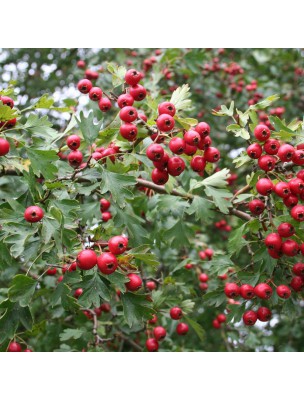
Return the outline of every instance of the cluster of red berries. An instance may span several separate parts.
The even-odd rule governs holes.
[[[0,156],[4,156],[4,155],[8,154],[9,150],[10,150],[10,146],[9,142],[5,139],[4,138],[0,138]],[[13,128],[16,124],[17,121],[15,117],[14,119],[7,121],[0,121],[0,128],[4,129],[8,129]],[[14,106],[14,101],[10,97],[4,96],[0,96],[0,101],[5,105],[11,108],[15,107]]]
[[[7,349],[8,352],[22,352],[22,349],[21,344],[15,341],[12,342],[11,341]],[[32,352],[32,350],[28,348],[26,348],[23,352]]]
[[[158,326],[153,329],[153,334],[154,338],[151,338],[147,339],[146,343],[146,347],[149,352],[154,352],[158,350],[159,346],[159,341],[163,340],[166,336],[167,332],[165,328],[161,326]],[[182,309],[178,307],[174,307],[170,309],[170,317],[174,320],[179,320],[182,318],[183,314]],[[187,334],[189,330],[188,324],[184,323],[181,322],[177,324],[176,329],[176,333],[179,335],[183,336]],[[155,321],[148,321],[153,324],[154,322]],[[157,317],[155,322],[156,323],[157,319]]]
[[[301,251],[302,254],[304,254],[304,243],[300,245],[295,241],[291,239],[287,239],[284,241],[281,239],[292,237],[295,233],[295,229],[293,225],[289,223],[285,222],[279,225],[276,232],[271,233],[267,235],[264,241],[265,244],[271,257],[275,258],[279,258],[285,255],[289,257],[293,257],[297,255]]]
[[[216,329],[220,329],[222,324],[224,324],[226,321],[226,315],[222,313],[218,315],[212,322],[212,326]]]
[[[102,312],[106,312],[107,313],[111,311],[111,305],[108,303],[103,303],[98,307],[94,308],[93,312],[94,312],[97,317],[100,317],[102,314]],[[84,310],[83,313],[89,320],[91,320],[93,319],[93,315],[90,311],[86,310]]]
[[[200,252],[198,253],[201,260],[207,260],[205,259],[211,260],[213,256],[214,252],[212,249],[208,248],[202,251],[198,251]]]
[[[103,93],[102,89],[98,87],[93,85],[90,79],[86,78],[79,81],[77,87],[80,92],[84,94],[88,94],[90,99],[93,101],[98,102],[99,109],[103,112],[106,112],[110,110],[112,106],[112,104],[109,98],[107,97],[103,97]]]
[[[232,228],[227,222],[228,221],[226,221],[222,219],[222,220],[215,222],[215,224],[214,224],[217,229],[227,232],[229,232],[233,229]]]
[[[102,219],[105,223],[106,222],[113,217],[112,216],[111,212],[107,211],[110,209],[111,205],[110,201],[104,198],[103,197],[100,201],[100,210],[102,217]]]
[[[207,283],[209,279],[209,276],[205,273],[203,272],[199,274],[198,278],[200,283],[199,282],[199,287],[202,291],[206,291],[208,289],[208,285]]]

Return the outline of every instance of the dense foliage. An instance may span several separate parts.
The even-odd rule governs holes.
[[[304,84],[303,52],[299,49],[3,49],[0,54],[0,73],[2,77],[0,111],[0,351],[25,351],[129,351],[276,351],[301,351],[303,347],[303,326],[304,248],[304,209],[303,136]],[[134,68],[140,72],[138,77],[126,72]],[[169,159],[163,160],[164,149]]]

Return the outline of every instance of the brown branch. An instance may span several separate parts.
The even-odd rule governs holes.
[[[140,346],[135,342],[131,339],[130,339],[121,332],[118,332],[114,335],[118,337],[119,337],[124,340],[124,341],[128,343],[135,349],[141,352],[143,351],[143,348]]]
[[[242,188],[236,192],[233,196],[231,200],[233,202],[236,198],[238,196],[241,194],[245,193],[245,192],[251,188],[250,185],[247,184],[247,185]]]

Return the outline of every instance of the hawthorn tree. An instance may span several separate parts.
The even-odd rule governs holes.
[[[287,351],[302,350],[302,292],[304,284],[304,236],[301,224],[304,219],[304,146],[302,113],[304,108],[302,55],[299,50],[264,49],[107,49],[99,50],[69,49],[4,49],[0,73],[6,82],[0,93],[0,274],[0,347],[2,351]]]

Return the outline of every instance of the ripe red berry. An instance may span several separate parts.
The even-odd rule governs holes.
[[[257,182],[256,187],[258,193],[264,196],[267,196],[271,194],[274,188],[272,181],[267,178],[262,178]]]
[[[294,265],[292,271],[295,275],[299,276],[303,276],[304,278],[304,263],[299,262],[295,264]]]
[[[224,291],[226,296],[230,298],[236,298],[240,293],[240,289],[238,285],[234,283],[226,283],[225,286]]]
[[[285,285],[279,285],[276,290],[277,294],[280,298],[288,299],[290,297],[291,293],[291,291],[289,287]]]
[[[88,249],[84,249],[86,250],[81,251],[77,256],[76,262],[78,267],[79,268],[83,270],[87,270],[91,269],[96,265],[97,261],[97,257],[96,253],[92,250]]]
[[[248,284],[242,284],[240,288],[240,295],[245,299],[252,299],[255,295],[254,291],[254,287]]]
[[[148,320],[148,323],[152,325],[155,325],[158,319],[156,315],[153,315],[152,319]]]
[[[296,206],[298,204],[298,200],[299,201],[297,196],[292,194],[290,195],[286,198],[283,199],[284,204],[288,207],[290,208]]]
[[[5,129],[9,129],[13,128],[16,124],[17,123],[17,119],[15,118],[13,119],[12,119],[8,121],[7,121],[4,123],[5,127]]]
[[[243,315],[243,320],[245,325],[252,326],[256,323],[257,319],[257,314],[256,312],[252,310],[247,310]]]
[[[262,214],[265,208],[265,204],[260,200],[258,199],[254,199],[248,203],[249,210],[250,210],[252,214],[257,215],[258,215]]]
[[[260,124],[256,126],[254,130],[254,136],[255,136],[257,140],[262,141],[262,142],[268,140],[270,136],[270,132],[269,128],[266,125]]]
[[[292,158],[292,162],[297,165],[304,165],[304,150],[295,150],[295,152]]]
[[[282,237],[287,238],[293,236],[295,233],[295,229],[292,224],[285,222],[280,224],[277,229],[278,229],[278,234]]]
[[[5,155],[9,152],[10,148],[10,144],[9,143],[6,139],[0,138],[0,156],[4,156]]]
[[[93,86],[90,80],[86,79],[83,79],[79,81],[77,87],[80,92],[84,94],[90,93],[89,92]]]
[[[193,264],[189,263],[188,263],[184,266],[186,267],[184,268],[189,270],[193,268]]]
[[[129,94],[133,97],[135,101],[141,101],[146,97],[147,93],[146,89],[141,85],[138,84],[133,86],[129,88]]]
[[[200,122],[195,128],[195,129],[201,136],[203,138],[209,135],[210,133],[210,126],[205,122]]]
[[[75,135],[69,135],[66,141],[68,147],[72,150],[77,150],[80,146],[81,140],[79,136]]]
[[[74,292],[74,296],[75,298],[79,298],[83,293],[83,289],[81,288],[77,288]]]
[[[206,160],[201,156],[197,156],[193,157],[190,163],[191,168],[196,172],[201,172],[205,170],[206,164]]]
[[[304,169],[302,170],[301,170],[298,172],[296,176],[298,176],[296,177],[302,180],[304,180]]]
[[[9,106],[12,109],[14,107],[14,103],[13,99],[9,98],[11,97],[5,96],[0,96],[0,100],[2,101],[3,105]]]
[[[164,154],[160,161],[153,161],[153,164],[157,169],[162,171],[166,169],[168,163],[169,157],[168,153],[164,152]]]
[[[279,234],[277,233],[272,233],[268,235],[267,236],[264,241],[265,244],[268,249],[279,251],[281,248],[282,244],[282,240]]]
[[[162,132],[167,132],[173,129],[175,125],[175,122],[172,116],[168,114],[162,114],[157,118],[156,122],[158,129]]]
[[[261,169],[265,171],[272,171],[275,167],[276,159],[273,157],[269,155],[263,155],[265,156],[261,156],[258,161],[258,164]]]
[[[290,285],[294,291],[298,292],[302,290],[304,286],[304,282],[303,278],[299,276],[294,276],[296,277],[293,277],[290,283]]]
[[[225,323],[226,321],[226,315],[224,314],[219,314],[217,317],[218,322],[221,323]]]
[[[303,221],[304,219],[304,206],[300,205],[295,205],[291,210],[291,214],[292,218],[296,220],[297,221]]]
[[[123,236],[115,236],[111,238],[110,238],[108,242],[108,246],[111,253],[115,255],[118,255],[124,253],[126,250],[128,245],[128,241],[127,237]]]
[[[275,250],[267,249],[268,252],[271,257],[275,259],[280,259],[278,258],[282,257],[283,254],[281,250],[279,251]]]
[[[220,153],[218,149],[213,147],[209,147],[205,150],[204,154],[204,158],[205,158],[207,162],[213,163],[217,162],[220,158]]]
[[[272,155],[276,155],[278,152],[280,145],[279,141],[275,139],[269,139],[265,142],[264,147],[264,151],[268,154]]]
[[[106,97],[100,99],[98,104],[99,108],[102,112],[106,112],[110,110],[112,106],[112,104],[110,100]]]
[[[288,183],[290,189],[292,193],[293,194],[298,195],[302,193],[304,189],[304,181],[298,178],[294,178],[296,179],[291,179]]]
[[[156,340],[159,341],[163,340],[166,336],[166,332],[167,333],[165,328],[161,326],[158,326],[153,329],[153,334]]]
[[[279,149],[277,154],[281,161],[286,162],[291,161],[294,155],[295,151],[294,147],[290,145],[286,144],[283,144]]]
[[[165,170],[160,170],[156,168],[152,170],[152,172],[151,177],[153,182],[158,185],[163,185],[168,182],[169,178],[169,175],[167,171]]]
[[[169,147],[172,152],[172,153],[176,154],[180,154],[179,155],[183,153],[185,149],[186,145],[186,143],[183,139],[178,137],[175,137],[171,139],[169,143]]]
[[[19,343],[15,342],[11,342],[8,347],[8,350],[6,351],[11,352],[20,352],[22,351],[21,346]]]
[[[271,312],[267,307],[260,307],[257,311],[257,317],[260,321],[265,322],[269,321],[271,318],[272,313]]]
[[[137,110],[133,107],[131,106],[127,106],[123,108],[122,108],[119,114],[120,119],[125,122],[132,122],[136,120],[138,116]]]
[[[100,211],[103,212],[107,211],[109,209],[111,205],[110,201],[106,200],[108,199],[102,198],[100,201]]]
[[[110,312],[111,310],[111,305],[108,303],[102,303],[100,306],[100,310],[104,312]]]
[[[85,72],[85,77],[89,80],[94,80],[98,79],[99,74],[98,73],[97,71],[93,71],[89,69],[88,68]]]
[[[105,223],[106,222],[112,218],[112,216],[110,212],[102,212],[102,219]]]
[[[74,168],[75,168],[79,167],[83,160],[83,153],[78,150],[74,150],[70,152],[67,158],[70,165]]]
[[[150,145],[149,146],[146,151],[146,154],[149,159],[153,161],[161,161],[164,155],[164,150],[162,146],[158,144],[154,143]]]
[[[134,69],[131,69],[127,71],[125,75],[125,80],[127,84],[132,86],[137,85],[142,78],[142,74],[138,71]]]
[[[78,63],[76,64],[78,68],[83,69],[86,67],[86,64],[84,60],[80,60],[76,62]]]
[[[264,299],[269,299],[272,295],[273,291],[271,287],[268,284],[264,283],[260,283],[254,288],[254,292],[257,297]]]
[[[158,350],[159,346],[159,345],[156,339],[152,338],[148,339],[147,339],[146,343],[146,347],[149,352],[156,352]]]
[[[68,269],[69,273],[70,272],[76,271],[77,265],[77,263],[75,262],[73,262]],[[62,270],[63,274],[64,272],[64,267]]]
[[[166,114],[170,115],[170,116],[174,117],[176,110],[174,104],[170,102],[163,102],[158,105],[158,111],[159,115]]]
[[[208,288],[208,284],[204,282],[202,282],[199,284],[199,288],[203,291],[206,291]]]
[[[89,92],[89,98],[93,101],[99,101],[102,97],[103,92],[102,91],[99,87],[92,87]]]
[[[208,275],[205,273],[201,273],[199,276],[199,281],[202,282],[207,282],[209,279]]]
[[[24,213],[24,218],[27,222],[31,222],[32,223],[40,221],[43,217],[44,216],[44,212],[40,207],[36,206],[31,206],[27,208],[26,209]]]
[[[184,171],[185,167],[185,163],[183,159],[179,157],[175,156],[170,158],[169,157],[167,168],[169,174],[173,176],[178,176]]]
[[[134,102],[134,98],[129,94],[127,93],[119,96],[117,100],[117,105],[118,103],[119,108],[123,108],[127,106],[132,106]]]
[[[51,276],[56,275],[57,271],[57,268],[55,267],[53,268],[49,268],[46,272],[47,275]]]
[[[191,156],[192,156],[197,152],[198,148],[195,146],[191,146],[186,143],[184,151],[184,154]]]
[[[155,290],[156,288],[156,283],[153,281],[150,281],[146,282],[146,288],[151,291]]]
[[[290,196],[291,193],[290,188],[288,183],[284,182],[279,182],[275,185],[274,189],[275,193],[280,197],[282,198],[286,198]]]
[[[219,321],[216,319],[215,318],[212,322],[213,327],[216,329],[220,329],[221,325]]]
[[[179,335],[186,335],[189,330],[189,328],[187,324],[185,323],[178,323],[176,329],[176,333]]]
[[[118,266],[118,261],[114,254],[113,254],[109,252],[104,252],[98,257],[97,258],[97,264],[98,268],[103,274],[108,275],[114,273]]]
[[[137,126],[131,123],[126,123],[120,126],[120,133],[122,137],[131,142],[135,140],[137,136],[138,131]]]
[[[186,143],[187,144],[191,146],[195,146],[201,141],[201,137],[199,133],[193,130],[188,130],[190,131],[185,132],[184,136],[184,140]]]
[[[262,154],[262,149],[261,145],[257,143],[253,143],[248,147],[246,151],[247,151],[248,156],[253,159],[258,159]]]
[[[142,281],[139,275],[132,273],[130,273],[126,276],[129,278],[129,282],[128,282],[125,284],[128,290],[131,291],[137,291],[142,285]]]
[[[182,318],[183,314],[182,310],[178,307],[174,307],[170,309],[170,317],[174,320],[178,320]]]

